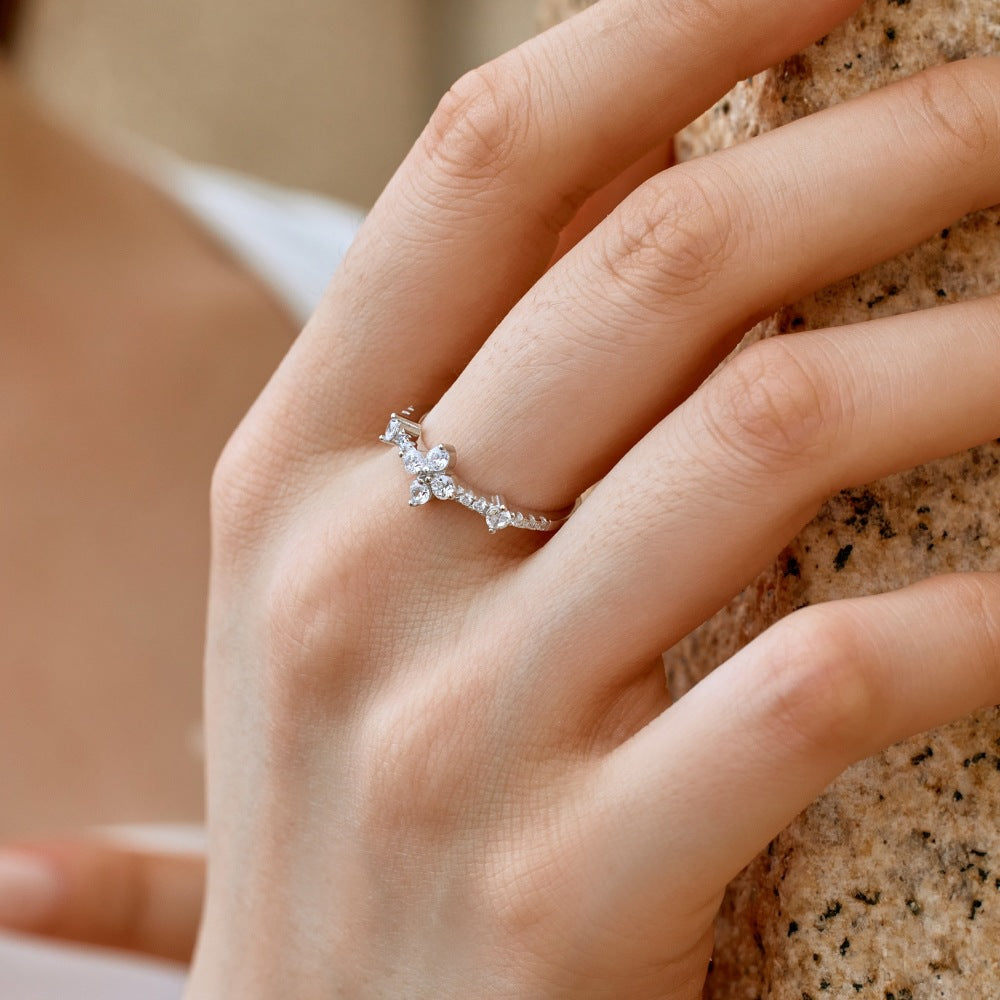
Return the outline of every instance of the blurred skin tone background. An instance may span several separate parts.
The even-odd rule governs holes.
[[[297,323],[262,284],[161,192],[99,153],[124,132],[189,157],[369,206],[419,132],[439,97],[457,76],[533,33],[535,0],[238,0],[187,0],[137,4],[132,0],[25,0],[16,8],[0,0],[0,21],[13,29],[0,65],[0,576],[0,837],[58,832],[95,824],[202,819],[200,735],[201,646],[207,567],[207,492],[218,451],[297,333]]]

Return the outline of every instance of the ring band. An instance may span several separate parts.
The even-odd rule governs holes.
[[[483,516],[491,535],[508,527],[526,530],[549,532],[557,530],[569,517],[575,505],[552,514],[510,508],[500,494],[485,495],[457,480],[453,471],[456,459],[456,449],[450,445],[440,444],[426,451],[419,448],[422,432],[421,424],[412,420],[413,408],[409,407],[400,414],[392,413],[387,428],[378,440],[398,448],[405,471],[414,478],[410,485],[409,505],[414,507],[426,505],[431,499],[453,500]]]

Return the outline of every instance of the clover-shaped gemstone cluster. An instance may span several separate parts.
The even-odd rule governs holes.
[[[438,445],[423,453],[417,446],[419,432],[413,433],[417,426],[405,419],[393,414],[380,441],[397,447],[405,471],[414,477],[409,488],[409,504],[414,507],[423,506],[433,498],[444,501],[453,500],[483,516],[491,534],[509,527],[540,531],[551,531],[554,525],[547,518],[511,511],[499,496],[485,497],[457,482],[450,473],[454,468],[455,454],[447,445]]]

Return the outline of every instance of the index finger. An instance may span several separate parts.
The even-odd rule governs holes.
[[[318,311],[272,388],[281,398],[280,412],[294,404],[299,447],[331,442],[331,427],[336,426],[344,443],[369,439],[384,414],[412,402],[431,407],[507,312],[546,269],[564,228],[586,199],[699,114],[739,79],[771,64],[816,39],[858,6],[857,0],[604,0],[595,6],[462,78],[443,99],[432,119],[368,217]]]

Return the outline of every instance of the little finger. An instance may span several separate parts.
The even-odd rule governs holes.
[[[757,638],[602,762],[593,795],[603,805],[592,830],[595,858],[581,865],[590,873],[612,871],[614,878],[588,880],[595,897],[587,902],[590,912],[625,914],[628,921],[668,914],[682,901],[694,909],[712,897],[847,766],[892,744],[1000,702],[1000,573],[965,573],[931,578],[894,592],[818,605],[793,613]],[[614,864],[607,861],[608,844],[614,844]]]

